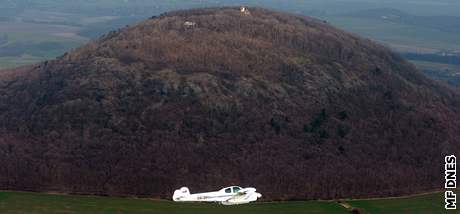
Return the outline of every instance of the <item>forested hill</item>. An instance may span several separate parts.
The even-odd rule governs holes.
[[[205,191],[228,185],[254,186],[268,199],[339,198],[407,194],[441,187],[444,154],[459,152],[460,126],[460,99],[457,93],[424,77],[413,66],[382,46],[334,28],[316,19],[250,7],[249,13],[241,13],[239,8],[210,8],[170,12],[109,34],[87,45],[56,59],[33,66],[1,73],[0,82],[0,189],[70,192],[74,193],[148,196],[170,198],[173,190],[186,185],[194,191]]]

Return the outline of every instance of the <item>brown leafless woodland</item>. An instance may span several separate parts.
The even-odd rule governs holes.
[[[195,191],[210,190],[227,185],[255,186],[268,199],[284,200],[398,195],[423,191],[442,187],[443,154],[458,153],[460,134],[460,105],[458,93],[425,77],[412,66],[383,46],[333,28],[319,20],[250,7],[250,14],[241,14],[238,8],[212,8],[172,12],[108,34],[102,38],[57,59],[29,67],[0,72],[0,189],[62,192],[109,195],[133,195],[169,198],[173,190],[185,184]],[[185,27],[185,22],[196,23]]]

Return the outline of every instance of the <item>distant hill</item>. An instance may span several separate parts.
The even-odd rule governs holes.
[[[74,193],[148,196],[170,198],[173,190],[181,186],[188,186],[195,191],[205,191],[228,185],[254,186],[268,199],[337,198],[407,194],[441,187],[444,154],[459,153],[460,121],[460,99],[458,93],[425,77],[411,65],[383,46],[341,31],[315,19],[250,7],[250,14],[242,14],[238,8],[209,8],[170,12],[109,34],[59,58],[30,67],[0,72],[0,165],[0,189],[70,192]]]

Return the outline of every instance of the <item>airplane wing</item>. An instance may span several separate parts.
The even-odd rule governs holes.
[[[236,192],[238,193],[227,200],[222,202],[223,205],[231,205],[244,204],[249,203],[255,201],[262,196],[261,195],[261,194],[254,191],[243,190],[243,191]]]
[[[226,200],[226,202],[231,202],[233,203],[238,202],[244,200],[245,197],[247,193],[243,192],[240,193],[239,191],[237,194]]]
[[[237,191],[237,196],[239,196],[244,195],[248,193],[248,191],[239,191],[238,193]]]

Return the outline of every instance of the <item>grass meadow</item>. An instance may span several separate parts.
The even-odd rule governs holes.
[[[178,203],[162,200],[110,197],[64,195],[37,193],[13,192],[0,192],[0,213],[5,214],[53,214],[64,213],[71,214],[75,213],[96,214],[113,214],[117,213],[140,214],[236,214],[299,214],[303,213],[322,214],[341,214],[352,213],[350,210],[343,207],[338,203],[334,201],[308,201],[286,202],[264,202],[235,206],[224,206],[216,204],[192,203]],[[374,199],[360,200],[352,200],[346,201],[347,204],[360,209],[365,213],[372,214],[417,214],[460,213],[459,211],[451,211],[447,212],[444,209],[443,193],[433,193],[418,196],[403,198]]]

